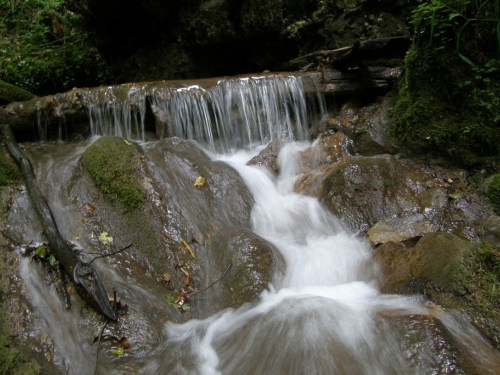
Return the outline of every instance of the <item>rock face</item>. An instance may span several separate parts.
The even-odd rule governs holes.
[[[334,49],[351,45],[356,41],[392,36],[408,35],[407,19],[412,9],[403,0],[393,0],[381,2],[355,1],[343,2],[290,0],[250,1],[237,2],[230,0],[199,0],[182,3],[174,3],[157,0],[118,2],[114,0],[86,0],[81,8],[89,29],[94,33],[96,43],[104,58],[110,63],[117,82],[191,78],[258,72],[268,69],[273,70],[287,60],[319,50]],[[138,24],[142,27],[130,27]]]

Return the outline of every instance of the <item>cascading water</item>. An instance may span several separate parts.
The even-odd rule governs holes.
[[[182,324],[168,322],[161,303],[152,303],[155,294],[134,284],[138,277],[127,273],[127,281],[116,275],[106,276],[120,286],[132,303],[130,314],[136,317],[141,306],[133,304],[143,298],[149,316],[134,327],[140,336],[140,326],[153,323],[162,324],[146,340],[157,340],[156,350],[140,352],[139,357],[102,363],[104,373],[179,374],[424,374],[466,373],[455,365],[460,361],[443,343],[439,350],[427,346],[407,332],[400,322],[425,317],[437,318],[444,324],[462,351],[474,355],[475,365],[484,373],[494,374],[500,362],[490,347],[462,317],[425,305],[422,298],[380,294],[376,287],[377,269],[371,262],[371,248],[367,241],[350,233],[340,221],[322,207],[316,199],[294,193],[294,185],[300,174],[298,154],[312,146],[306,139],[308,117],[306,101],[299,78],[278,76],[221,81],[209,90],[196,86],[177,89],[155,89],[150,97],[151,108],[157,122],[164,125],[164,135],[194,139],[204,147],[214,160],[224,161],[237,170],[251,192],[255,201],[251,218],[252,229],[261,237],[273,244],[285,260],[287,270],[274,278],[274,282],[258,301],[235,309],[226,309],[204,320],[194,319]],[[99,93],[107,98],[98,107],[96,94],[89,91],[86,101],[93,133],[145,138],[144,126],[146,99],[141,88],[137,87],[125,95],[107,91]],[[91,369],[74,368],[74,363],[84,363],[94,358],[84,334],[76,334],[73,339],[58,331],[57,339],[79,341],[78,350],[70,352],[72,345],[59,344],[60,362],[70,361],[69,365],[59,365],[72,373],[92,373]],[[258,151],[257,145],[262,146],[275,139],[282,140],[283,145],[278,158],[279,173],[277,177],[260,168],[245,165]],[[47,330],[52,330],[60,321],[52,317],[46,319]],[[44,181],[45,191],[52,189],[51,181]],[[70,158],[72,167],[76,164],[76,154]],[[321,97],[317,107],[325,108]],[[32,287],[32,294],[44,294]],[[58,314],[59,308],[53,308],[52,314]],[[44,305],[43,311],[50,311],[50,307]]]

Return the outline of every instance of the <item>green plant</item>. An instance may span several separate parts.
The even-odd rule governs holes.
[[[500,174],[496,174],[493,178],[492,182],[489,185],[487,189],[486,193],[490,201],[493,205],[495,208],[496,212],[500,214]]]
[[[1,42],[0,67],[2,74],[2,79],[36,94],[46,94],[69,89],[82,81],[86,84],[93,84],[98,83],[96,77],[105,78],[107,74],[107,66],[100,58],[97,51],[90,42],[89,35],[84,31],[82,17],[70,7],[73,2],[60,0],[50,0],[46,1],[34,0],[0,0],[0,38]]]

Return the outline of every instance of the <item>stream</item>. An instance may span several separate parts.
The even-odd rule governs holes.
[[[320,121],[325,112],[325,101],[319,98],[312,107],[300,93],[300,82],[249,79],[246,85],[243,79],[222,84],[208,94],[199,87],[189,87],[183,91],[159,92],[151,104],[153,112],[165,122],[177,124],[165,135],[194,139],[212,161],[226,163],[239,174],[253,197],[249,229],[273,245],[285,262],[285,270],[272,276],[272,282],[256,301],[234,308],[222,309],[207,317],[201,314],[190,320],[163,301],[164,287],[145,272],[137,259],[123,255],[114,264],[100,259],[94,263],[105,285],[116,287],[130,307],[119,331],[135,344],[133,355],[113,356],[109,347],[102,348],[96,374],[239,374],[499,374],[500,356],[460,313],[441,309],[418,295],[410,296],[381,294],[377,288],[378,270],[372,259],[372,247],[365,237],[352,233],[314,198],[294,193],[294,185],[301,174],[300,154],[313,146],[307,139],[308,121]],[[63,310],[54,286],[40,282],[44,277],[42,269],[21,256],[19,270],[26,298],[30,301],[33,316],[25,328],[25,339],[28,344],[33,337],[48,336],[46,349],[39,348],[39,354],[50,352],[53,370],[65,374],[95,374],[96,346],[93,340],[104,323],[96,319],[73,292],[74,305],[70,311]],[[36,171],[41,188],[54,212],[62,234],[87,250],[94,248],[96,239],[83,236],[81,214],[73,208],[84,204],[68,194],[64,187],[70,184],[81,155],[92,141],[76,146],[39,150]],[[146,157],[157,141],[145,142],[143,119],[143,104],[135,113],[120,108],[121,116],[114,116],[110,107],[89,106],[89,114],[95,134],[139,135],[136,145]],[[27,224],[25,218],[33,215],[23,194],[19,193],[14,201],[8,225],[26,242],[43,240],[36,225]],[[277,161],[279,174],[275,175],[263,167],[246,164],[275,138],[283,142]],[[276,103],[288,102],[281,109]],[[317,111],[319,116],[311,116],[311,110]],[[87,261],[93,256],[82,254]]]

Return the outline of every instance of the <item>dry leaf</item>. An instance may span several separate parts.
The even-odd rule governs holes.
[[[194,183],[194,186],[197,187],[202,187],[204,186],[206,181],[204,177],[200,176],[198,177],[197,177]]]
[[[95,210],[95,207],[93,206],[89,203],[88,202],[85,206],[86,209],[92,212]]]
[[[180,271],[186,276],[189,276],[189,274],[184,268],[180,267]]]
[[[197,258],[196,257],[193,251],[187,242],[183,239],[182,238],[182,242],[183,244],[189,252],[193,258]]]
[[[191,286],[192,284],[192,282],[189,274],[188,274],[185,279],[184,284],[186,286]]]
[[[113,242],[113,237],[112,237],[105,231],[101,233],[101,234],[98,238],[103,244],[107,245]]]
[[[171,279],[170,275],[167,273],[166,272],[163,276],[163,280],[167,283],[169,283]]]
[[[140,155],[140,159],[141,163],[144,162],[144,155]]]
[[[84,225],[85,224],[87,223],[86,219],[82,218],[81,217],[81,221]]]

